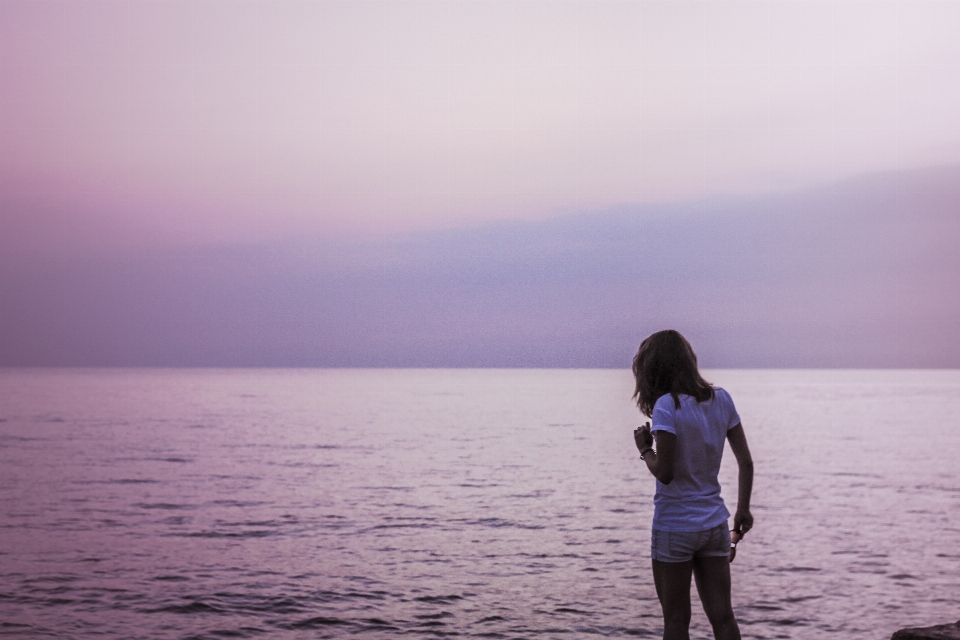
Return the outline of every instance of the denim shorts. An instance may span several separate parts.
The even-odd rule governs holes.
[[[671,532],[653,529],[651,540],[651,556],[654,560],[673,563],[690,561],[695,557],[728,557],[731,544],[730,532],[726,522],[711,529],[694,532]]]

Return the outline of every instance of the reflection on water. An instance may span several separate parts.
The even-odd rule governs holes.
[[[661,626],[647,558],[653,487],[631,441],[639,416],[630,403],[631,379],[627,371],[517,370],[0,370],[0,635],[78,637],[339,637],[367,631],[369,637],[454,635],[499,638],[606,636],[659,637]],[[734,606],[746,638],[885,638],[899,627],[954,621],[960,589],[958,439],[960,372],[714,371],[706,376],[731,391],[744,421],[757,466],[754,506],[756,527],[740,546],[734,569]],[[728,499],[735,498],[735,463],[728,453],[721,476]],[[696,611],[691,637],[711,637],[704,615]]]

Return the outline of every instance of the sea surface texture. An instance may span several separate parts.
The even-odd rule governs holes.
[[[9,370],[0,370],[0,635],[22,638],[344,638],[510,638],[659,637],[662,626],[650,570],[649,537],[654,483],[636,453],[631,432],[642,420],[631,402],[632,379],[626,370]],[[707,371],[708,379],[732,392],[756,462],[753,529],[732,565],[734,606],[745,638],[886,639],[898,628],[956,621],[960,591],[960,371],[734,371]],[[736,464],[727,448],[721,480],[731,512],[736,502]],[[707,621],[695,603],[691,638],[712,638]]]

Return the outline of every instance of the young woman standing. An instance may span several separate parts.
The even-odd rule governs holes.
[[[730,515],[721,497],[718,478],[725,441],[729,440],[739,467],[738,503],[732,529],[738,540],[753,527],[750,505],[754,466],[740,420],[729,393],[718,387],[713,387],[699,375],[696,357],[686,338],[674,330],[657,332],[643,341],[632,364],[637,387],[634,396],[641,411],[653,421],[635,430],[635,442],[648,469],[657,479],[651,548],[654,581],[664,616],[664,640],[688,640],[691,611],[690,592],[691,576],[695,577],[698,593],[717,640],[739,640],[741,636],[731,605],[730,553],[731,535],[727,522]]]

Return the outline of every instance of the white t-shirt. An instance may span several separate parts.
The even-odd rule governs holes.
[[[669,394],[660,397],[654,405],[651,430],[673,433],[677,438],[674,478],[668,486],[657,480],[653,528],[661,531],[686,532],[707,530],[726,522],[730,515],[720,494],[719,473],[727,432],[739,424],[740,420],[730,395],[721,388],[715,386],[715,399],[698,403],[692,396],[679,394],[680,408],[676,409],[673,397]]]

